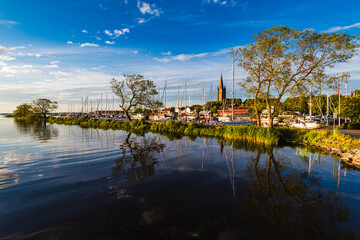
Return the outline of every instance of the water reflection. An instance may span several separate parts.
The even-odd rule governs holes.
[[[45,142],[53,138],[57,138],[58,136],[58,129],[51,125],[46,124],[46,122],[40,122],[36,121],[32,122],[20,120],[15,120],[14,122],[18,131],[22,134],[27,135],[33,136],[35,140],[37,140],[41,142]]]
[[[116,166],[112,169],[113,175],[119,174],[119,173],[123,174],[128,182],[133,182],[141,180],[154,175],[155,171],[155,164],[158,163],[158,159],[156,155],[160,153],[164,149],[165,145],[159,142],[159,139],[155,137],[142,137],[141,139],[137,139],[131,138],[131,133],[129,133],[124,142],[120,147],[121,151],[121,157],[115,161]]]
[[[0,173],[0,189],[1,189],[17,184],[19,181],[19,176],[18,174],[10,173]]]
[[[261,158],[261,154],[259,150],[249,161],[247,165],[246,174],[248,181],[240,186],[246,197],[241,200],[241,207],[235,216],[242,221],[246,219],[246,225],[251,229],[252,239],[288,239],[289,237],[297,239],[353,239],[354,237],[351,232],[339,228],[339,223],[350,223],[350,213],[346,205],[341,204],[336,192],[324,190],[320,186],[319,182],[320,178],[310,174],[310,171],[295,169],[288,158],[278,155],[275,156],[273,149],[269,149],[265,158]]]

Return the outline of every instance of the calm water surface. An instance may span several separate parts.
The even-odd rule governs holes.
[[[121,131],[90,129],[85,129],[75,126],[31,124],[0,118],[0,239],[359,239],[360,205],[360,171],[345,166],[337,159],[317,153],[313,150],[297,147],[285,147],[270,149],[239,143],[222,142],[216,139],[173,139],[149,133],[142,136]]]

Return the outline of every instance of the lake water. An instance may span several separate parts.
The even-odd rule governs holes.
[[[313,149],[289,146],[272,149],[236,142],[231,143],[213,139],[195,138],[173,139],[150,133],[138,135],[120,131],[81,128],[77,126],[31,124],[0,118],[0,239],[358,239],[360,235],[360,171],[344,165],[337,159],[318,153]]]

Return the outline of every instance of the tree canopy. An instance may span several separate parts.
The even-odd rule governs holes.
[[[119,105],[128,119],[131,120],[130,116],[130,112],[133,108],[138,107],[147,107],[152,108],[159,105],[153,97],[159,93],[156,91],[156,87],[153,82],[153,81],[145,79],[142,75],[136,74],[124,74],[125,79],[119,81],[113,78],[110,83],[112,90],[120,99],[120,103]]]
[[[36,114],[40,116],[46,117],[46,113],[47,114],[57,109],[58,107],[58,105],[56,101],[52,101],[48,99],[36,99],[38,100],[34,100],[32,104],[35,115]]]
[[[349,118],[356,121],[356,122],[360,122],[360,96],[356,96],[358,97],[346,97],[341,100],[341,116],[346,117],[344,118]]]
[[[13,110],[14,115],[12,115],[16,118],[19,118],[30,117],[34,115],[33,105],[25,103],[24,104],[18,105],[14,111]]]
[[[251,43],[246,46],[231,50],[231,54],[238,67],[240,67],[247,73],[247,77],[238,84],[254,99],[254,109],[257,116],[258,124],[260,124],[259,111],[256,106],[258,99],[262,98],[265,100],[268,111],[270,121],[272,122],[274,115],[280,107],[281,100],[284,95],[294,95],[303,94],[309,91],[310,85],[313,89],[324,87],[335,87],[338,81],[343,80],[348,78],[350,74],[344,73],[333,74],[326,72],[327,69],[334,68],[336,64],[346,62],[355,55],[358,45],[358,38],[354,35],[348,35],[344,33],[317,33],[309,29],[303,30],[297,30],[284,26],[274,27],[257,34],[253,37],[254,43]],[[271,105],[270,98],[276,99]],[[271,111],[271,106],[276,110]]]

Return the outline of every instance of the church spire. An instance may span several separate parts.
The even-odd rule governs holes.
[[[217,102],[222,101],[225,99],[226,99],[226,87],[224,87],[223,79],[222,74],[221,72],[220,82],[219,86],[217,88]]]

